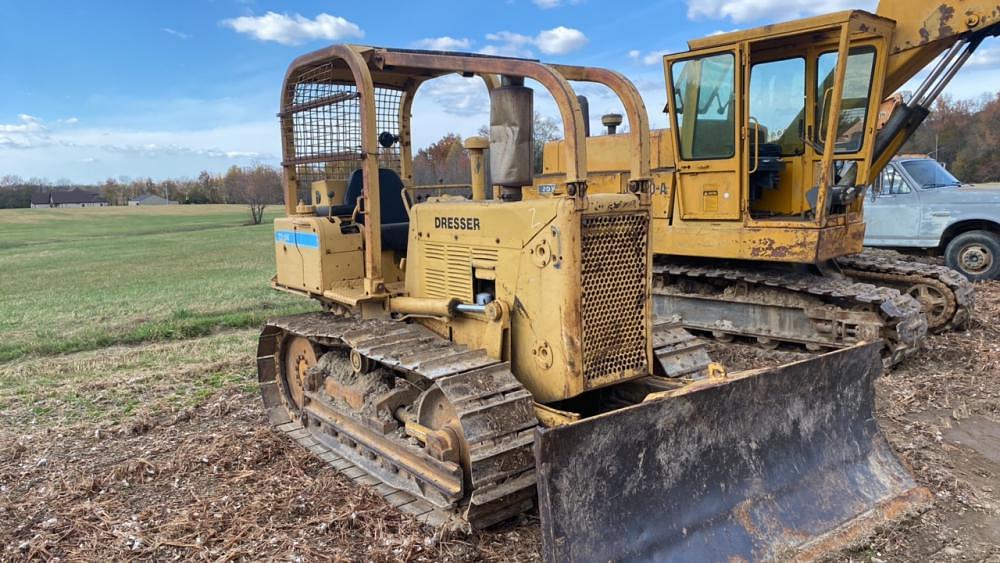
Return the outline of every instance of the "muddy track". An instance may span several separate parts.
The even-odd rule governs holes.
[[[762,268],[665,262],[654,266],[654,303],[658,316],[679,315],[685,328],[725,339],[738,337],[754,339],[768,347],[781,342],[803,346],[813,351],[825,348],[839,348],[862,341],[882,338],[885,343],[883,358],[887,366],[896,365],[917,351],[927,331],[926,319],[915,299],[894,289],[840,278]]]
[[[928,318],[928,329],[934,333],[967,328],[971,320],[974,303],[974,285],[958,272],[948,267],[909,260],[902,256],[895,257],[882,253],[867,251],[862,254],[844,257],[837,260],[847,276],[860,281],[892,287],[912,296],[921,303]]]

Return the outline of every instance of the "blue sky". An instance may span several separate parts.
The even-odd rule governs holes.
[[[221,171],[234,164],[278,163],[280,154],[276,114],[279,88],[286,67],[294,57],[334,42],[351,42],[394,47],[437,47],[540,58],[547,61],[610,67],[626,73],[642,91],[654,126],[664,126],[661,53],[683,50],[687,39],[840,9],[874,9],[874,0],[666,0],[660,1],[530,0],[336,2],[243,0],[107,1],[7,1],[0,27],[0,173],[94,182],[109,177],[194,177],[201,170]],[[426,86],[416,100],[414,132],[418,147],[450,131],[469,136],[487,121],[488,100],[480,82],[452,77]],[[1000,89],[1000,49],[990,42],[947,92],[964,99]],[[603,112],[618,110],[604,91],[587,89],[595,122]],[[554,115],[554,107],[540,99],[537,110]]]

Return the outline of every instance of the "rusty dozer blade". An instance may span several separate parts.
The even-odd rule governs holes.
[[[535,446],[544,558],[548,561],[590,562],[627,561],[747,561],[795,558],[810,560],[864,538],[876,527],[930,503],[930,492],[918,486],[893,452],[875,422],[874,379],[882,370],[878,344],[860,345],[793,364],[695,383],[666,396],[565,426],[537,431]]]

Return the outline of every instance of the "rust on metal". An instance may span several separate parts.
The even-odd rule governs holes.
[[[863,345],[768,370],[756,370],[721,379],[707,378],[673,391],[661,392],[645,403],[566,426],[538,430],[535,438],[544,559],[548,561],[603,562],[611,560],[714,561],[807,558],[837,548],[874,526],[887,524],[908,511],[919,510],[929,493],[918,487],[879,430],[874,413],[874,378],[882,371],[877,345]]]

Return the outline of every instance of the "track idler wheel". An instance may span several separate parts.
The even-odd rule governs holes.
[[[311,388],[308,384],[308,370],[317,364],[317,356],[313,344],[305,337],[293,335],[288,335],[282,343],[282,359],[279,370],[279,376],[283,397],[291,418],[298,419],[304,403],[306,389]]]
[[[425,448],[430,455],[440,460],[454,462],[462,467],[468,482],[469,474],[469,450],[457,412],[453,405],[449,402],[440,388],[435,387],[428,390],[419,400],[417,407],[417,423],[427,431],[424,437]]]
[[[919,302],[927,318],[929,330],[935,330],[945,326],[951,320],[954,315],[956,307],[949,289],[938,282],[917,283],[908,288],[907,293]]]

